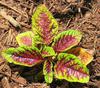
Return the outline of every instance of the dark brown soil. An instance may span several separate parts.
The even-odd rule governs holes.
[[[60,26],[59,28],[62,32],[62,30],[73,29],[77,29],[83,32],[84,34],[82,40],[79,45],[80,46],[85,48],[94,50],[94,58],[92,62],[88,65],[88,67],[90,71],[90,80],[89,82],[85,84],[77,83],[72,83],[65,81],[54,80],[54,82],[50,85],[45,84],[42,77],[41,78],[37,80],[37,79],[36,75],[38,71],[37,68],[40,70],[41,65],[30,68],[19,66],[12,64],[7,63],[0,55],[0,88],[100,88],[100,0],[0,0],[0,14],[3,11],[8,15],[12,17],[16,20],[18,24],[16,25],[13,24],[9,22],[9,20],[5,17],[0,15],[0,48],[0,52],[4,49],[8,48],[9,47],[17,47],[18,45],[15,39],[16,35],[22,32],[31,30],[31,17],[37,6],[42,3],[46,4],[49,9],[57,20]]]

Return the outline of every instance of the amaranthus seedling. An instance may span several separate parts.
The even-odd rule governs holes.
[[[44,63],[43,68],[43,72],[45,80],[48,83],[52,83],[53,79],[53,77],[59,79],[64,79],[70,82],[74,82],[87,83],[89,80],[89,71],[87,67],[85,66],[88,64],[92,61],[93,58],[91,54],[90,54],[84,49],[80,47],[76,48],[72,48],[75,47],[79,43],[82,37],[82,33],[80,31],[71,29],[64,31],[60,33],[58,31],[58,24],[56,20],[49,11],[45,5],[41,5],[39,6],[38,6],[32,17],[32,31],[30,31],[23,33],[19,34],[16,38],[17,42],[18,42],[19,46],[18,48],[10,48],[6,50],[2,51],[2,56],[10,63],[14,63],[14,64],[26,66],[31,67],[40,63]]]

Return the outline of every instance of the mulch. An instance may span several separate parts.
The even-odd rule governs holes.
[[[57,20],[60,26],[59,28],[62,32],[62,30],[73,29],[77,29],[83,32],[83,37],[79,45],[80,46],[87,49],[91,49],[94,50],[94,58],[92,62],[88,65],[88,67],[90,71],[90,80],[89,82],[85,84],[77,83],[72,83],[65,81],[53,80],[55,81],[52,84],[48,85],[45,83],[44,82],[43,78],[40,78],[38,81],[35,76],[38,73],[33,71],[37,69],[35,68],[42,69],[38,66],[37,66],[30,68],[7,63],[0,55],[0,88],[100,88],[100,0],[0,0],[0,52],[4,49],[11,47],[17,47],[18,45],[15,38],[17,34],[27,31],[31,30],[31,17],[35,10],[38,5],[43,3],[47,5],[48,9],[52,12],[54,16]]]

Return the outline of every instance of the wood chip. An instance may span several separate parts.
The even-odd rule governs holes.
[[[11,79],[20,84],[25,85],[27,84],[27,81],[22,77],[18,77],[14,75],[12,75]]]
[[[3,10],[1,10],[0,13],[0,15],[10,22],[14,27],[21,27],[19,23],[12,17],[6,14],[7,13]]]
[[[32,83],[32,84],[24,88],[50,88],[47,84],[43,83]]]
[[[2,64],[0,67],[0,71],[4,68],[5,64]]]
[[[11,88],[11,86],[10,85],[7,77],[5,77],[1,80],[2,84],[2,87],[5,88]]]

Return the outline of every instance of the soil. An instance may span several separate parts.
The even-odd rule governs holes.
[[[0,52],[4,49],[8,48],[9,47],[17,47],[18,45],[15,38],[17,34],[27,31],[30,31],[31,29],[31,17],[35,10],[38,5],[44,3],[49,9],[57,20],[60,26],[60,28],[59,26],[60,31],[70,29],[77,29],[83,32],[83,37],[79,45],[80,46],[84,48],[94,50],[94,58],[92,62],[88,65],[88,67],[90,71],[90,80],[89,82],[84,84],[78,83],[72,83],[62,80],[64,81],[61,81],[54,79],[53,83],[49,85],[47,85],[44,81],[42,77],[41,78],[37,80],[37,77],[35,77],[38,71],[37,69],[42,69],[41,66],[41,65],[30,68],[7,63],[3,58],[3,57],[0,56],[0,88],[100,88],[100,0],[0,0]],[[10,22],[9,18],[14,18],[15,21],[11,20]],[[33,71],[35,70],[36,72]]]

